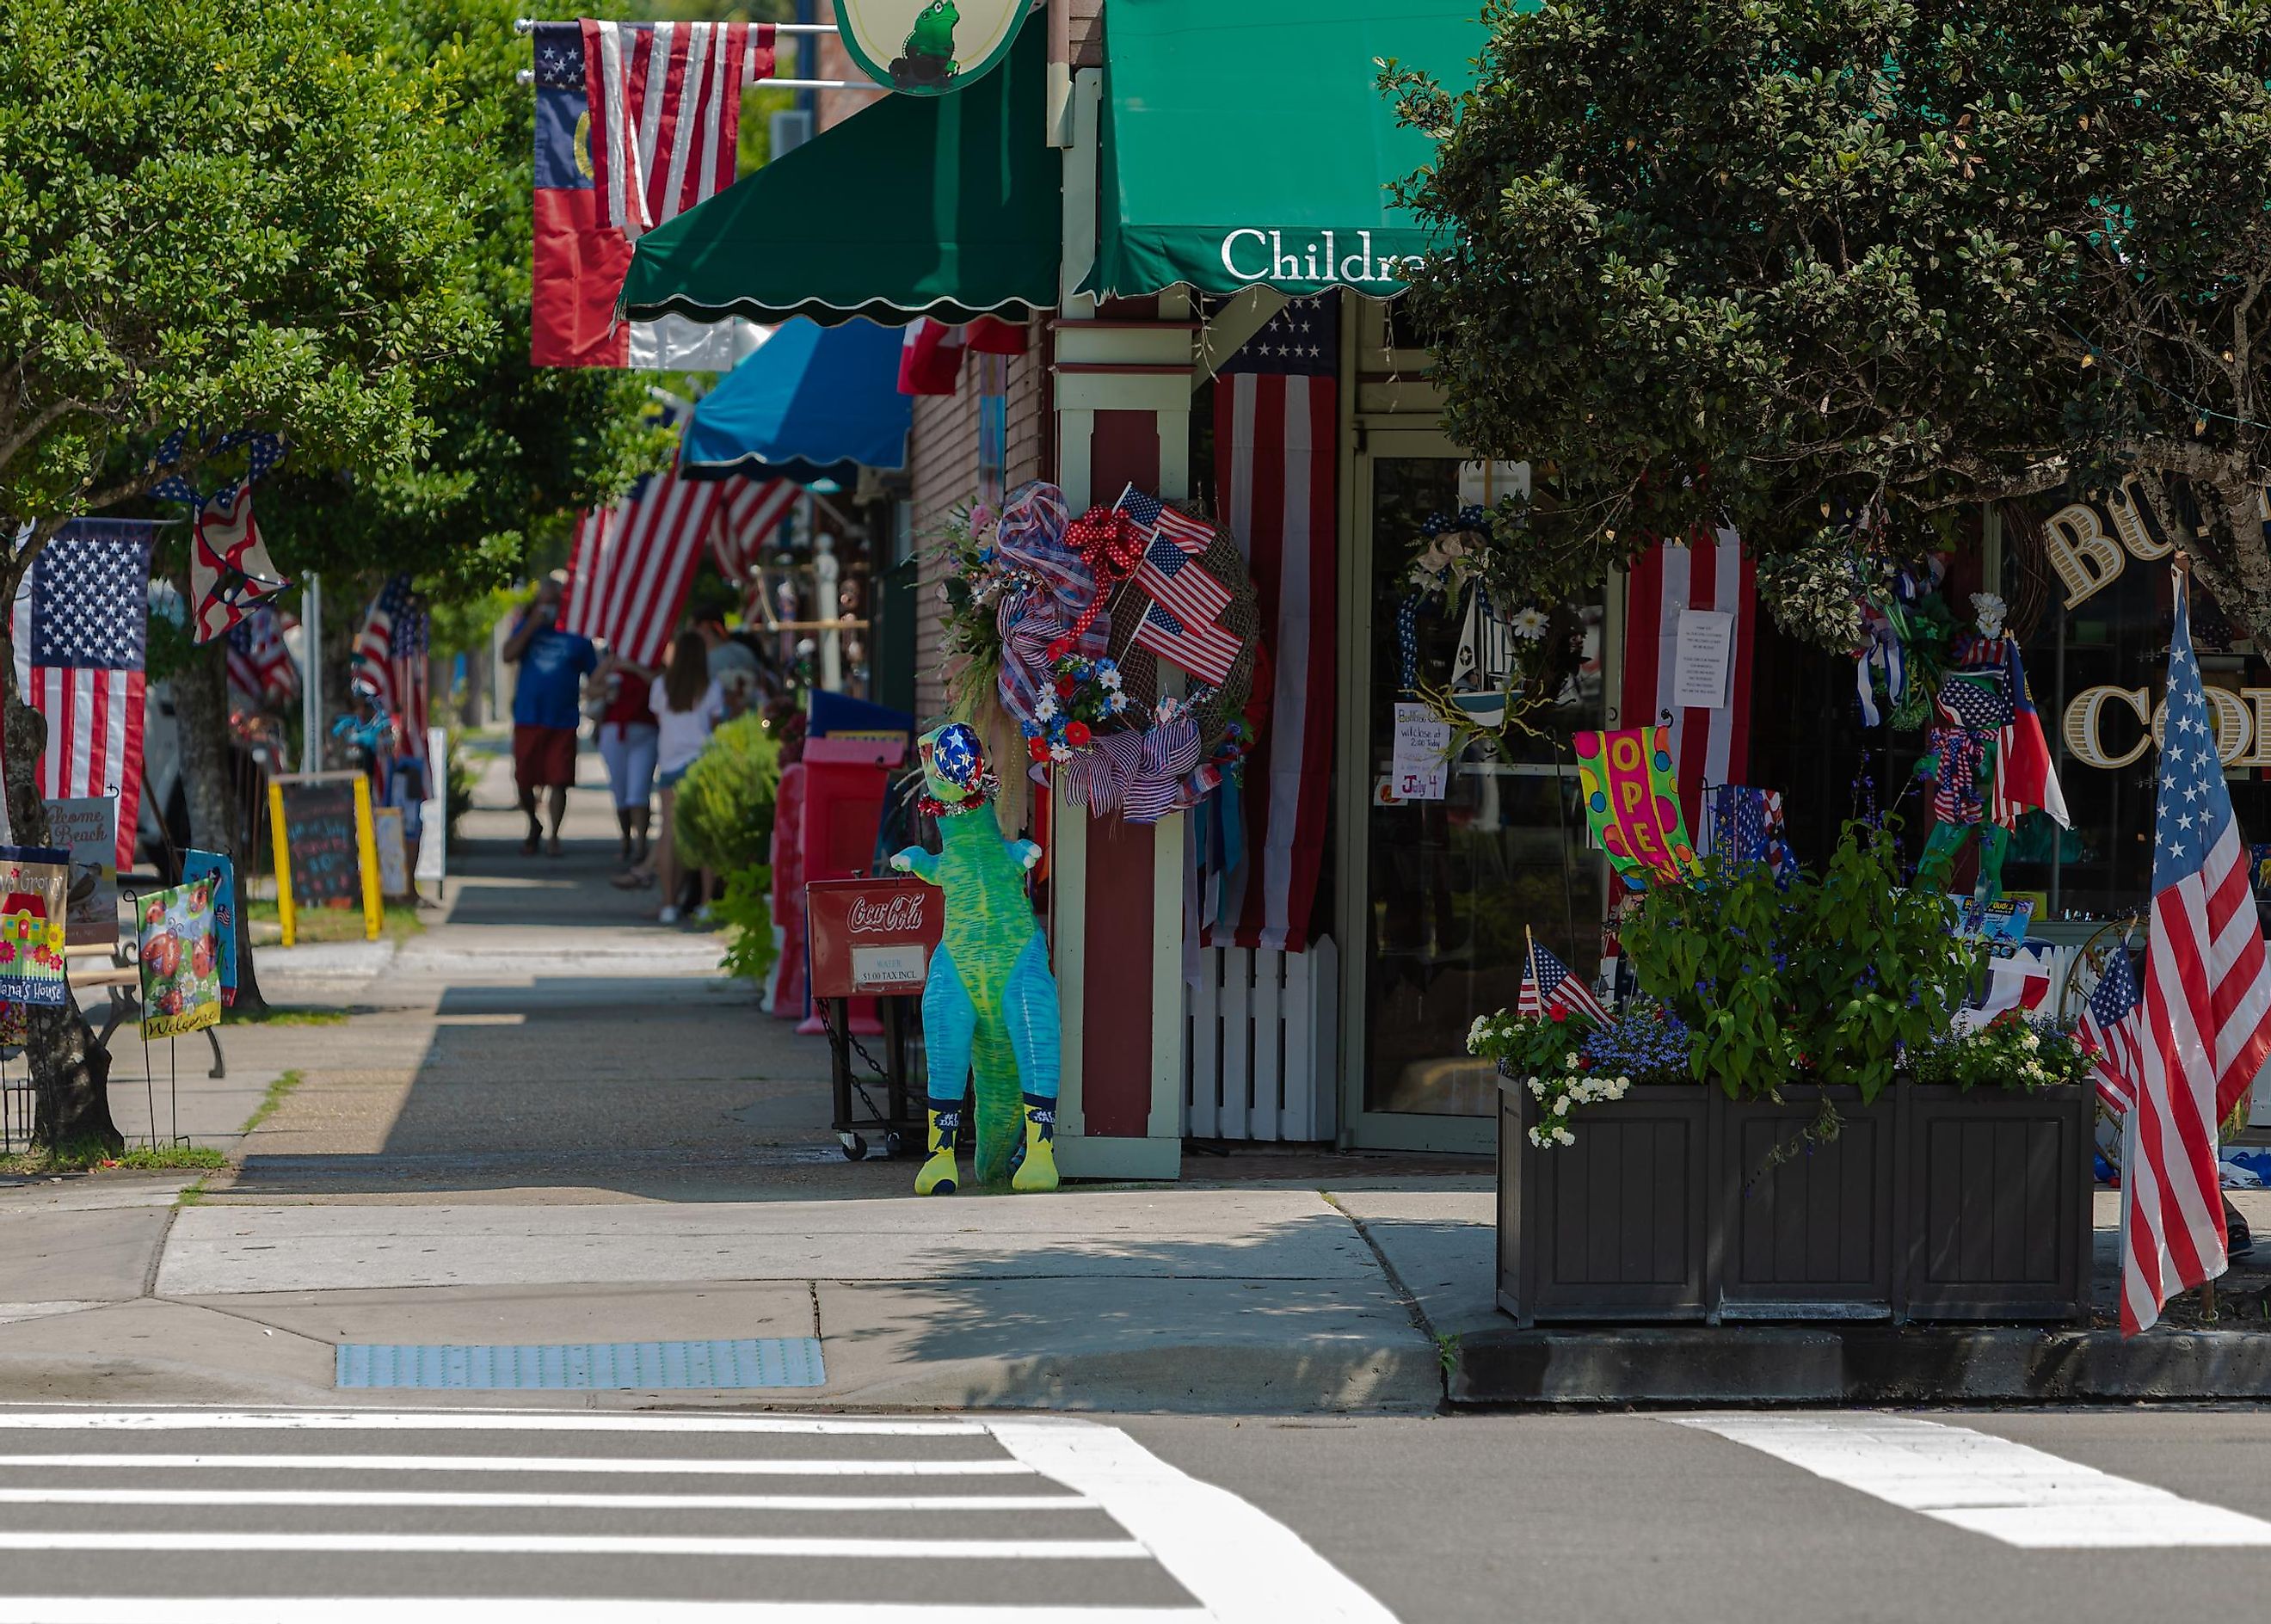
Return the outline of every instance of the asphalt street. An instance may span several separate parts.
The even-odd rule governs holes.
[[[0,1412],[0,1624],[260,1624],[264,1620],[701,1621],[862,1620],[868,1624],[1167,1624],[1175,1620],[2089,1620],[2228,1613],[2271,1577],[2271,1418],[2258,1412],[1612,1414],[1324,1419],[825,1416],[569,1412],[228,1412],[89,1407]]]

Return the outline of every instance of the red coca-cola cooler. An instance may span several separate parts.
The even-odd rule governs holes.
[[[920,995],[944,930],[944,894],[918,879],[894,877],[813,881],[806,888],[811,994],[816,1010],[825,1005],[835,1096],[835,1129],[847,1157],[856,1161],[868,1153],[867,1131],[880,1134],[886,1153],[896,1154],[921,1144],[921,1106],[907,1075],[907,1002]],[[852,1000],[880,1005],[884,1056],[880,1065],[855,1042]],[[879,1111],[867,1093],[867,1084],[879,1082],[886,1091],[886,1104]],[[863,1069],[853,1069],[855,1047]]]
[[[893,736],[814,737],[805,741],[802,760],[803,774],[798,818],[800,869],[808,883],[845,880],[860,873],[872,863],[890,771],[905,759],[905,736]],[[853,1029],[862,1036],[881,1032],[874,1008],[863,995],[852,1010]],[[821,1025],[816,1008],[798,1030],[818,1033]],[[812,998],[824,995],[814,987]]]

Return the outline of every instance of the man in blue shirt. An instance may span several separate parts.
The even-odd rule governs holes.
[[[556,627],[565,577],[556,570],[539,585],[534,600],[525,609],[503,649],[504,659],[519,666],[513,707],[515,771],[520,808],[528,820],[528,831],[521,848],[525,854],[536,854],[543,831],[538,816],[539,790],[547,792],[550,833],[546,849],[552,857],[562,855],[560,834],[569,786],[574,783],[581,681],[596,668],[598,652],[590,640]]]

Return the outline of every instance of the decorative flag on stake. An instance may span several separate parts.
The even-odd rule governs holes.
[[[674,470],[642,480],[616,507],[589,510],[578,523],[559,622],[561,628],[604,643],[621,659],[650,668],[659,666],[683,607],[698,558],[725,495],[724,482],[685,480]]]
[[[59,1007],[69,1002],[66,975],[66,898],[70,853],[67,848],[0,846],[0,998],[11,1005]]]
[[[1585,983],[1549,950],[1540,947],[1526,927],[1526,957],[1523,975],[1518,989],[1516,1014],[1523,1018],[1581,1014],[1601,1024],[1607,1024],[1607,1013]]]
[[[1633,562],[1629,570],[1623,694],[1626,714],[1655,722],[1669,717],[1669,748],[1680,808],[1692,826],[1700,818],[1704,786],[1740,781],[1747,771],[1752,658],[1755,615],[1754,570],[1732,529],[1720,529],[1712,540],[1657,544]],[[1679,633],[1682,615],[1689,611],[1713,611],[1734,615],[1725,706],[1715,709],[1680,705],[1677,695]]]
[[[1150,540],[1164,537],[1184,555],[1195,557],[1203,555],[1211,546],[1216,533],[1212,525],[1162,502],[1159,498],[1142,491],[1130,483],[1113,505],[1134,519],[1143,531],[1147,546]]]
[[[1674,776],[1670,727],[1658,726],[1608,732],[1578,732],[1573,739],[1589,822],[1614,868],[1636,888],[1647,880],[1679,882],[1696,871],[1698,866],[1681,813]]]
[[[2023,943],[2007,956],[1995,958],[1991,965],[1988,987],[1977,1005],[1958,1012],[1955,1024],[1959,1030],[1977,1030],[2007,1014],[2030,1015],[2047,1003],[2051,986],[2051,948],[2047,942]]]
[[[2081,1047],[2091,1054],[2099,1098],[2116,1118],[2126,1112],[2135,1099],[2138,1077],[2141,1075],[2141,1036],[2142,1001],[2129,961],[2126,938],[2108,957],[2078,1025],[2077,1037]]]
[[[535,134],[532,364],[726,371],[756,346],[748,323],[702,324],[675,315],[650,322],[616,322],[614,309],[637,236],[716,193],[733,180],[742,91],[774,71],[773,30],[770,26],[707,23],[625,24],[589,20],[535,25]]]
[[[1337,620],[1337,458],[1339,310],[1337,294],[1293,300],[1225,362],[1215,382],[1215,467],[1218,520],[1237,541],[1255,588],[1266,667],[1256,667],[1256,707],[1268,718],[1245,764],[1235,822],[1237,838],[1219,881],[1221,916],[1206,938],[1212,944],[1301,951],[1314,940],[1313,914],[1325,860],[1332,775]]]
[[[68,523],[52,537],[27,570],[13,606],[12,637],[19,692],[47,722],[47,742],[35,774],[41,795],[50,799],[116,796],[118,802],[117,867],[131,868],[142,786],[145,675],[149,555],[155,521],[80,519]]]
[[[2013,705],[2011,719],[1999,729],[1995,777],[1989,814],[1992,822],[2010,828],[2027,809],[2040,808],[2062,828],[2072,827],[2070,817],[2036,708],[2031,700],[2017,639],[2010,636],[2004,638]]]
[[[1133,643],[1172,661],[1208,683],[1219,683],[1227,677],[1241,648],[1241,641],[1216,624],[1231,600],[1231,592],[1171,540],[1160,535],[1150,540],[1132,577],[1135,586],[1153,600],[1134,634]]]
[[[2156,815],[2153,890],[2133,1106],[2126,1112],[2123,1164],[2121,1320],[2125,1336],[2149,1329],[2170,1297],[2218,1278],[2229,1265],[2218,1166],[2217,1127],[2246,1091],[2271,1051],[2271,971],[2249,886],[2245,855],[2223,773],[2189,626],[2189,580],[2179,554],[2167,686],[2167,722]]]

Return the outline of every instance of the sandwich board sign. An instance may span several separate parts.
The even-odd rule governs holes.
[[[369,780],[357,771],[272,776],[270,781],[271,815],[282,945],[294,944],[297,913],[310,907],[362,908],[367,939],[376,940],[383,927],[383,905]]]

